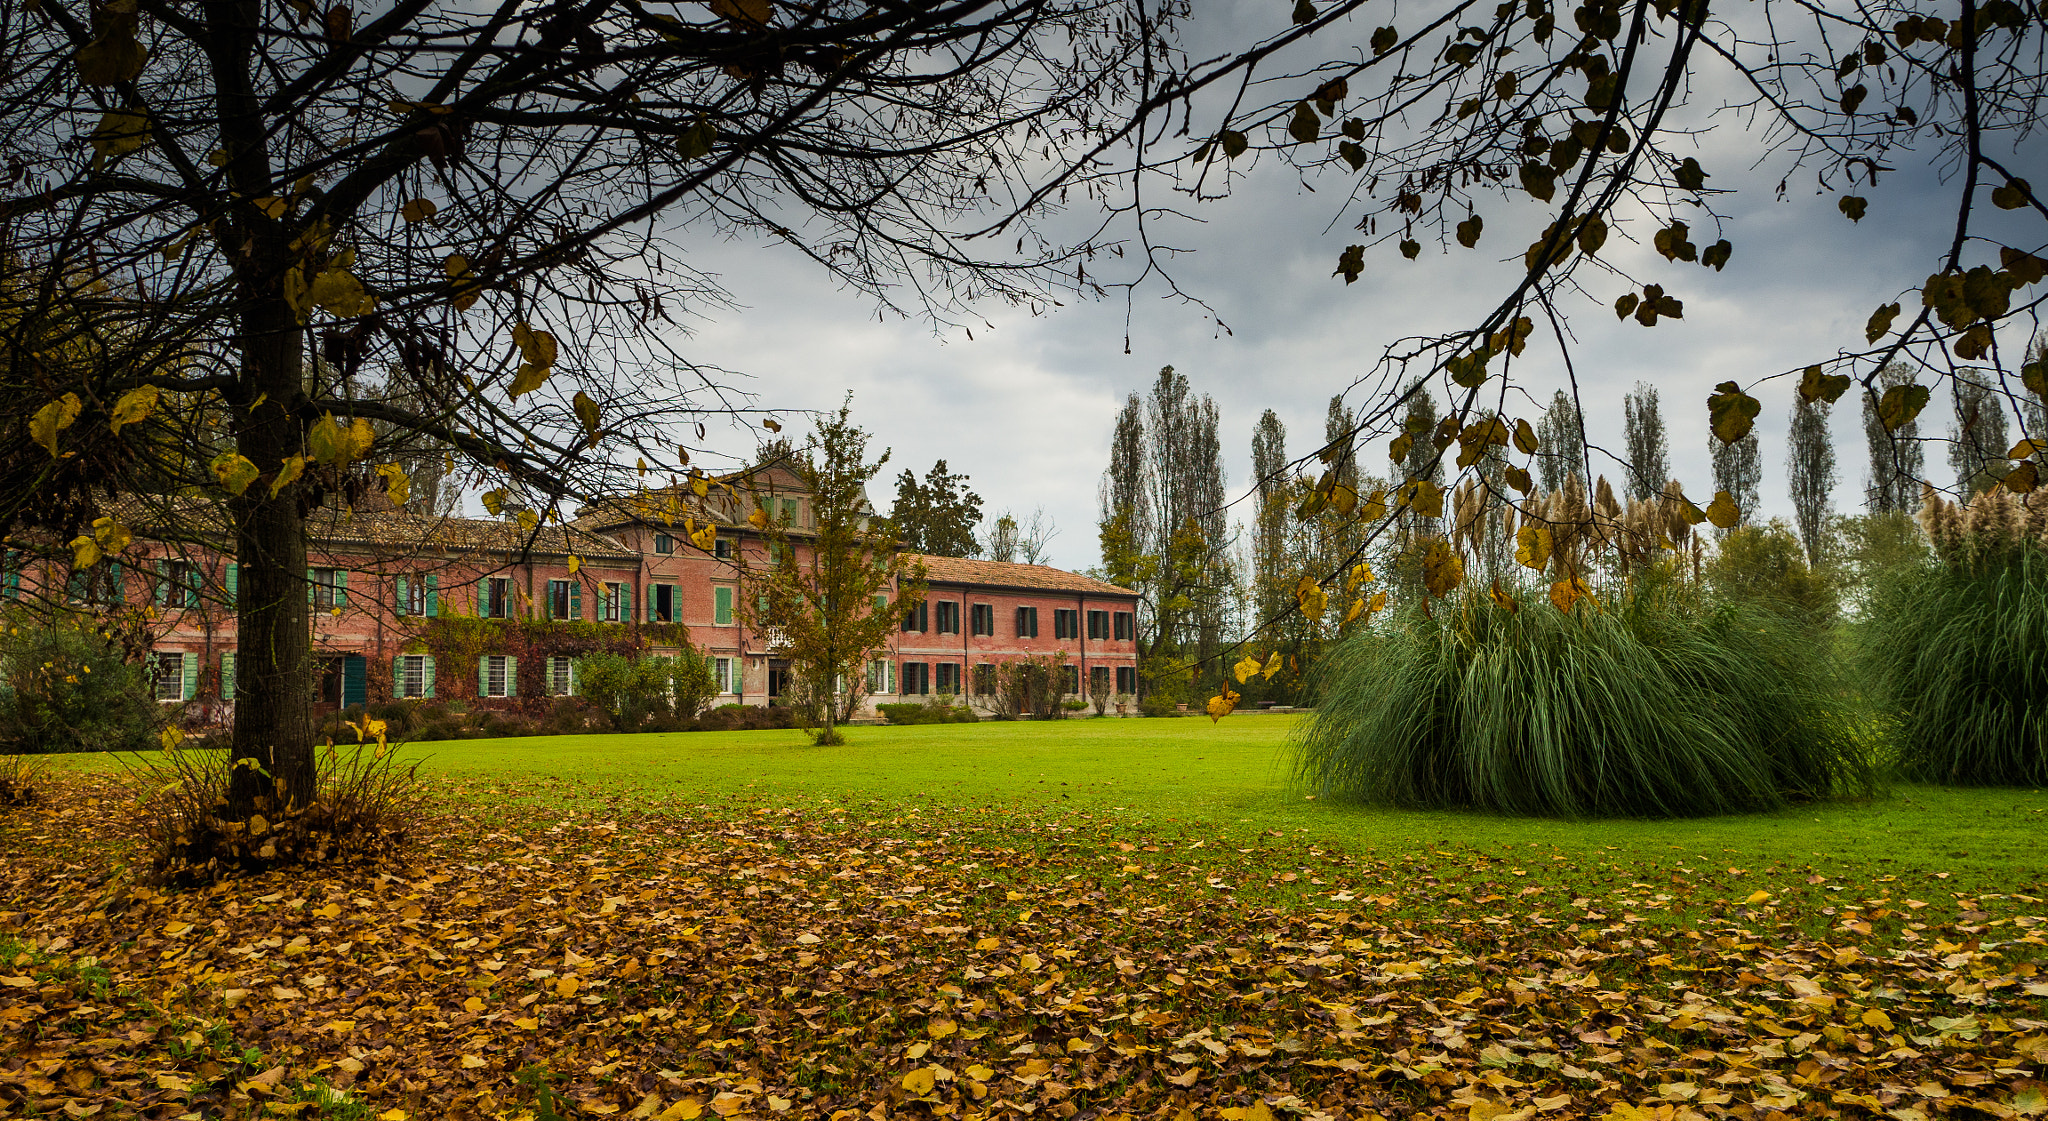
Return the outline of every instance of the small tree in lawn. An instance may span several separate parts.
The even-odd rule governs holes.
[[[872,464],[864,460],[869,434],[849,421],[850,406],[846,405],[823,418],[805,447],[784,460],[812,500],[814,529],[800,535],[757,504],[750,521],[772,544],[770,563],[754,568],[741,551],[741,615],[752,630],[777,630],[801,694],[817,701],[823,724],[816,737],[820,746],[843,742],[835,728],[865,697],[864,663],[871,652],[883,648],[907,609],[923,599],[925,591],[923,566],[909,566],[897,543],[873,512],[864,489],[890,458],[886,452]]]

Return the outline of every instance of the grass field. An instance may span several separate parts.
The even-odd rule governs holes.
[[[116,760],[63,758],[47,804],[0,819],[0,1020],[29,1026],[0,1052],[0,1108],[253,1118],[271,1103],[308,1118],[791,1116],[1205,1118],[1703,1118],[1872,1113],[1912,1121],[1966,1105],[2000,1118],[2048,1111],[2045,1013],[2048,797],[2037,791],[1899,787],[1874,800],[1749,817],[1572,823],[1329,805],[1290,782],[1289,716],[851,728],[846,747],[815,748],[797,731],[545,738],[412,745],[435,806],[410,853],[378,867],[271,873],[198,890],[138,884]]]

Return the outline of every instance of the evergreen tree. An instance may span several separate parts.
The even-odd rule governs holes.
[[[1887,390],[1914,381],[1912,368],[1902,363],[1893,363],[1879,372],[1875,385],[1863,397],[1863,419],[1870,459],[1870,472],[1866,486],[1866,507],[1871,514],[1899,513],[1912,514],[1918,509],[1920,488],[1924,474],[1924,450],[1917,437],[1917,421],[1907,423],[1894,432],[1887,431],[1878,416],[1877,402]]]
[[[921,481],[907,468],[898,476],[896,498],[889,517],[905,551],[939,556],[958,557],[979,556],[983,548],[974,531],[982,518],[982,499],[968,487],[969,476],[949,472],[947,461],[940,458]]]
[[[1822,545],[1827,525],[1830,494],[1836,479],[1836,458],[1828,427],[1830,405],[1824,401],[1795,396],[1789,434],[1788,476],[1796,528],[1810,568],[1820,568]]]
[[[1626,488],[1628,497],[1637,501],[1646,501],[1660,494],[1670,478],[1668,444],[1665,424],[1661,416],[1658,392],[1654,386],[1639,381],[1632,392],[1624,397],[1625,435],[1629,470]]]
[[[1288,555],[1290,494],[1284,426],[1273,409],[1265,410],[1254,429],[1251,442],[1252,470],[1257,502],[1255,511],[1252,550],[1254,623],[1261,625],[1281,615],[1291,603],[1284,589],[1289,570]]]

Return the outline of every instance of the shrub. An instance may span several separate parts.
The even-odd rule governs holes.
[[[582,694],[612,717],[614,731],[642,730],[651,720],[664,718],[671,729],[678,729],[694,717],[713,694],[714,687],[709,669],[696,657],[647,656],[631,660],[619,654],[603,653],[578,659],[577,668]]]
[[[46,765],[29,757],[11,754],[0,756],[0,808],[33,806],[39,802],[46,775]]]
[[[1752,811],[1868,788],[1869,780],[1841,691],[1826,679],[1812,632],[1746,603],[1707,604],[1667,581],[1649,581],[1609,601],[1590,596],[1566,611],[1526,594],[1512,611],[1472,588],[1339,643],[1318,673],[1318,710],[1299,735],[1298,775],[1323,794],[1405,807],[1470,808],[1559,817],[1666,817]]]
[[[1714,556],[1705,566],[1705,576],[1714,594],[1722,598],[1754,600],[1776,611],[1816,624],[1832,621],[1839,611],[1840,590],[1827,571],[1816,572],[1809,567],[1800,540],[1781,518],[1764,525],[1739,528],[1724,535]]]
[[[715,731],[789,729],[796,727],[798,714],[791,708],[728,704],[717,707],[697,718],[694,724],[694,730]]]
[[[143,666],[126,661],[114,642],[79,619],[38,620],[23,613],[10,613],[0,637],[0,727],[0,754],[146,750],[155,747],[166,716],[151,696]]]
[[[978,722],[980,718],[971,707],[963,705],[933,704],[917,702],[876,705],[877,709],[889,723],[899,725],[913,725]]]
[[[1935,548],[1935,560],[1894,570],[1877,581],[1861,626],[1866,674],[1879,709],[1891,718],[1892,763],[1904,778],[1962,785],[2048,785],[2048,617],[2048,498],[2020,501],[2000,487],[1959,507],[1930,493],[1920,517]]]
[[[306,806],[263,805],[247,822],[227,819],[228,795],[234,768],[230,751],[179,748],[137,758],[130,775],[152,881],[188,886],[277,867],[359,862],[377,859],[404,845],[419,818],[423,800],[414,765],[399,766],[394,751],[375,741],[362,745],[330,746],[320,754],[317,796]]]

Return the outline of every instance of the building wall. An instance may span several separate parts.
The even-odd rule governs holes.
[[[1069,665],[1077,669],[1081,695],[1087,695],[1091,672],[1097,668],[1109,669],[1112,689],[1116,686],[1118,669],[1134,672],[1138,660],[1135,638],[1115,639],[1115,615],[1121,613],[1133,614],[1128,633],[1135,636],[1136,597],[1044,590],[1026,590],[933,582],[928,589],[924,616],[929,630],[895,633],[889,655],[898,663],[898,683],[903,662],[962,665],[966,692],[972,696],[974,666],[1066,652]],[[1016,631],[1016,614],[1019,607],[1037,608],[1038,628],[1036,637],[1020,637]],[[973,633],[973,607],[980,604],[994,608],[994,636]],[[1076,610],[1078,637],[1058,638],[1054,611]],[[959,633],[939,633],[941,601],[958,606]],[[1089,638],[1087,612],[1101,611],[1109,615],[1108,638]],[[936,689],[937,669],[930,671]]]

